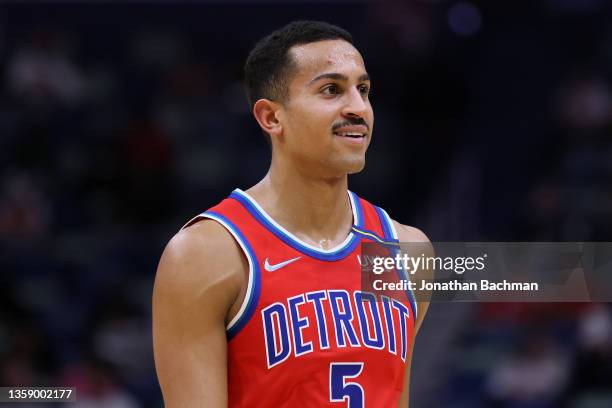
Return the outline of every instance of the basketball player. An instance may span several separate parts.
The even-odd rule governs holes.
[[[413,297],[378,300],[360,287],[360,250],[362,242],[428,241],[421,231],[392,221],[385,212],[348,191],[347,175],[363,170],[365,154],[372,137],[374,118],[369,98],[370,80],[365,65],[348,32],[327,23],[299,21],[289,24],[261,40],[250,53],[245,66],[246,83],[253,114],[272,145],[272,161],[269,171],[259,183],[245,191],[237,189],[224,201],[193,219],[169,242],[160,261],[153,296],[153,333],[156,367],[166,407],[378,407],[407,406],[413,340],[426,312],[427,303],[416,304]]]

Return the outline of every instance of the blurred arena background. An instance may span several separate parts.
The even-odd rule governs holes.
[[[154,370],[150,334],[150,298],[156,265],[166,242],[187,219],[223,199],[234,187],[250,187],[266,172],[270,153],[246,105],[241,86],[242,64],[255,40],[293,19],[323,19],[351,30],[372,77],[376,126],[365,172],[350,178],[351,189],[390,212],[396,220],[422,228],[433,241],[610,241],[612,217],[612,3],[601,0],[467,1],[435,0],[427,1],[247,2],[223,4],[195,1],[185,2],[0,2],[0,269],[0,385],[77,385],[80,408],[122,408],[162,406]],[[558,407],[591,408],[612,406],[612,310],[608,304],[505,304],[434,304],[417,341],[413,363],[412,407]]]

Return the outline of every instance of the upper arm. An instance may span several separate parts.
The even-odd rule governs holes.
[[[423,294],[420,294],[417,304],[418,315],[415,324],[414,337],[411,346],[411,351],[409,356],[406,361],[404,388],[399,403],[399,407],[408,407],[409,403],[410,372],[415,339],[429,307],[429,301],[423,298]],[[403,225],[393,221],[395,227],[397,232],[400,243],[412,242],[419,243],[424,243],[424,248],[419,248],[419,252],[422,250],[426,252],[428,256],[433,256],[433,249],[428,238],[423,232],[416,228]],[[416,281],[423,279],[433,279],[433,271],[427,270],[421,270],[416,273],[417,277]]]
[[[240,291],[241,277],[244,273],[245,261],[236,243],[222,226],[212,221],[203,221],[179,232],[167,245],[159,263],[153,293],[153,341],[156,368],[166,407],[192,407],[201,406],[214,407],[227,405],[227,365],[226,354],[227,344],[225,328],[229,313]]]
[[[394,221],[400,243],[405,243],[409,242],[414,243],[423,243],[423,245],[418,247],[414,246],[414,249],[418,249],[419,254],[414,254],[417,256],[424,252],[426,256],[434,256],[433,249],[429,239],[422,231],[417,228],[400,224]],[[420,292],[417,301],[418,314],[415,329],[415,334],[419,330],[427,311],[429,304],[428,298],[425,293]],[[430,280],[433,279],[433,270],[421,269],[415,272],[415,279],[417,282],[424,279]]]

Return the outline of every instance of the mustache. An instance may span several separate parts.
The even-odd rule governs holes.
[[[362,125],[366,127],[369,132],[370,129],[368,123],[362,118],[351,118],[342,122],[334,124],[332,127],[332,132],[334,132],[338,129],[346,126],[357,125]]]

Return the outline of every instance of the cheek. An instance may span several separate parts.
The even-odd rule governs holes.
[[[309,146],[316,148],[331,142],[331,128],[334,121],[333,112],[323,109],[314,109],[303,110],[302,115],[294,117],[290,124],[289,128],[290,138],[298,144],[304,147]]]

